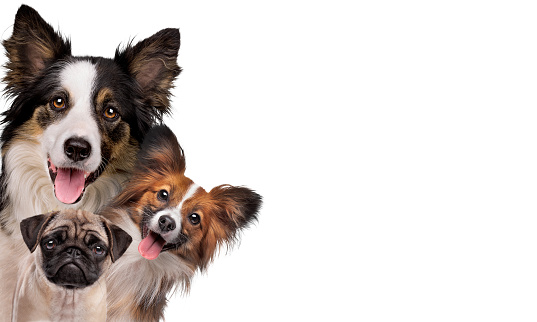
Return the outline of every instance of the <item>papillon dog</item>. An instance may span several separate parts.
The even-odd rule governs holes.
[[[131,235],[133,242],[121,259],[116,262],[111,269],[107,278],[108,294],[108,318],[112,320],[139,321],[157,321],[162,318],[168,295],[176,288],[188,291],[192,277],[196,270],[205,271],[220,246],[231,246],[238,240],[240,231],[256,220],[262,201],[262,197],[248,188],[228,185],[221,185],[207,191],[185,176],[185,159],[183,151],[169,127],[160,125],[155,127],[147,134],[140,150],[131,180],[126,185],[125,189],[100,214]]]

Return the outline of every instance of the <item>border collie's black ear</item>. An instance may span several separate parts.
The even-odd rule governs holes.
[[[126,232],[117,226],[109,223],[103,218],[103,223],[105,227],[109,241],[110,254],[112,262],[114,262],[123,255],[128,248],[132,241],[132,237]]]
[[[163,171],[163,173],[180,173],[185,171],[186,165],[184,152],[177,140],[175,135],[170,128],[164,125],[157,125],[150,129],[150,130],[145,137],[138,155],[138,166],[135,168],[144,169],[148,171]]]
[[[69,40],[65,40],[46,22],[41,17],[34,9],[26,5],[22,5],[17,12],[14,23],[12,36],[9,39],[2,41],[7,53],[8,61],[5,66],[7,71],[4,81],[6,84],[6,91],[13,95],[18,94],[20,90],[26,86],[52,61],[62,58],[71,54],[71,48]]]
[[[180,34],[178,29],[167,28],[160,31],[148,38],[139,42],[133,46],[130,43],[124,50],[116,49],[115,61],[124,67],[137,81],[144,95],[146,101],[146,105],[151,106],[161,113],[169,113],[169,102],[170,90],[173,86],[173,82],[182,70],[177,64],[177,60],[180,43]]]
[[[33,253],[39,244],[41,239],[43,230],[52,219],[59,212],[50,212],[52,213],[42,214],[27,218],[21,221],[20,226],[22,236],[25,243],[31,252]]]

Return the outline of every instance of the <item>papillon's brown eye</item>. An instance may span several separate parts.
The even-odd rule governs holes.
[[[56,110],[60,110],[64,108],[65,108],[66,104],[65,105],[65,100],[61,97],[55,97],[51,102],[51,107]]]
[[[107,120],[112,120],[116,119],[119,115],[116,109],[112,107],[106,107],[103,114]]]
[[[163,189],[164,190],[160,190],[157,194],[157,198],[160,200],[165,202],[168,201],[169,197],[168,191],[167,191]]]
[[[194,225],[198,225],[200,223],[201,219],[200,215],[199,215],[196,213],[191,213],[188,218],[191,224]]]

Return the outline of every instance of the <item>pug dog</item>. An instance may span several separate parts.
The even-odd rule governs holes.
[[[100,278],[108,269],[112,263],[121,257],[132,241],[131,236],[102,217],[86,211],[70,209],[39,215],[25,219],[20,224],[21,234],[31,253],[21,268],[14,297],[12,321],[23,321],[47,320],[54,321],[106,321],[106,296],[107,292],[105,278]]]

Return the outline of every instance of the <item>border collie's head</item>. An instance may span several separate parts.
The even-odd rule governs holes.
[[[132,219],[139,227],[142,239],[138,247],[140,254],[147,259],[156,259],[162,251],[168,251],[180,256],[202,271],[211,261],[219,245],[225,244],[230,245],[237,240],[237,233],[257,219],[257,214],[261,206],[262,198],[259,194],[245,187],[225,185],[218,186],[207,192],[185,176],[185,160],[183,152],[173,132],[165,126],[156,126],[147,135],[142,145],[135,168],[133,178],[112,204],[112,208],[126,209]]]
[[[180,35],[178,29],[165,29],[136,44],[129,43],[125,48],[118,48],[113,59],[98,57],[76,57],[71,55],[71,44],[58,33],[31,7],[22,5],[16,14],[12,37],[3,42],[8,58],[6,65],[7,71],[4,81],[6,85],[5,92],[12,100],[11,106],[4,113],[2,122],[5,127],[1,136],[3,157],[19,144],[31,142],[40,155],[43,172],[48,172],[58,200],[65,204],[77,203],[82,198],[85,188],[100,177],[130,169],[134,163],[136,152],[146,132],[166,114],[170,111],[169,103],[170,90],[181,69],[176,63],[180,44]]]

